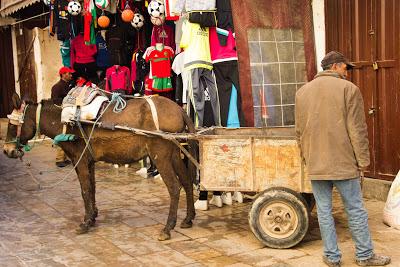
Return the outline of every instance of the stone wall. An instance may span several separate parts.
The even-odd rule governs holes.
[[[36,62],[37,66],[37,71],[36,75],[37,79],[41,78],[41,83],[37,82],[38,86],[37,90],[38,100],[42,99],[51,98],[51,88],[59,79],[58,70],[62,65],[61,60],[60,49],[60,43],[55,36],[50,36],[47,29],[41,29],[35,28],[35,30],[38,35],[38,39],[40,43],[40,52],[35,48],[35,55],[36,53],[40,54],[40,62]],[[40,76],[40,70],[42,73]]]

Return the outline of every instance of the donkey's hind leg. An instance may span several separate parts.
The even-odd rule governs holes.
[[[183,187],[185,191],[186,195],[187,209],[187,213],[186,217],[181,223],[180,227],[183,228],[188,228],[192,227],[192,221],[195,217],[195,212],[193,194],[193,188],[192,181],[191,177],[189,177],[188,171],[182,159],[181,159],[179,150],[177,150],[173,155],[173,166],[175,171],[179,178],[179,180]]]
[[[179,198],[180,188],[180,184],[176,174],[172,165],[171,150],[170,146],[163,146],[159,145],[161,146],[157,146],[157,153],[154,155],[150,155],[154,161],[159,172],[163,180],[167,187],[170,197],[170,207],[167,222],[158,239],[161,241],[171,239],[170,231],[175,227],[177,219],[177,213]],[[162,152],[165,151],[165,153]]]

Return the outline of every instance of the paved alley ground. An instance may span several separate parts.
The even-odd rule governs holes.
[[[324,266],[321,259],[322,247],[315,210],[312,214],[310,230],[304,241],[292,249],[279,250],[266,248],[254,237],[247,223],[248,212],[251,202],[218,208],[211,206],[210,211],[198,212],[192,229],[180,229],[179,225],[185,214],[185,197],[182,189],[177,226],[170,241],[159,242],[157,237],[165,222],[168,213],[169,199],[166,188],[161,179],[146,179],[134,174],[139,165],[116,169],[109,164],[96,163],[97,192],[97,205],[99,212],[95,228],[87,234],[77,235],[75,230],[82,219],[84,213],[79,184],[75,172],[63,182],[51,189],[36,192],[37,186],[32,177],[36,179],[43,185],[50,185],[59,181],[72,167],[60,169],[54,165],[55,149],[51,147],[50,141],[36,146],[24,156],[24,162],[7,158],[4,154],[0,154],[0,266],[159,266],[272,266],[276,267],[303,266]],[[382,223],[383,202],[372,200],[366,200],[372,234],[376,252],[391,255],[393,263],[388,266],[400,266],[400,231],[389,228]],[[347,224],[346,216],[336,196],[335,203],[335,217],[343,256],[344,266],[355,266],[353,258],[354,250]]]

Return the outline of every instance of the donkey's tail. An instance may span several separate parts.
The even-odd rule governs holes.
[[[189,132],[191,133],[195,133],[195,128],[194,124],[190,118],[189,117],[183,109],[182,111],[182,115],[185,123],[187,127]]]

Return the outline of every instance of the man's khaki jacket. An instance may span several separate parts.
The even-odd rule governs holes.
[[[368,166],[370,162],[367,127],[365,119],[363,99],[360,91],[358,87],[349,81],[342,78],[339,74],[332,71],[324,71],[317,74],[313,80],[302,87],[296,92],[295,125],[296,133],[303,159],[305,161],[310,179],[315,180],[341,180],[359,177],[359,168]]]

